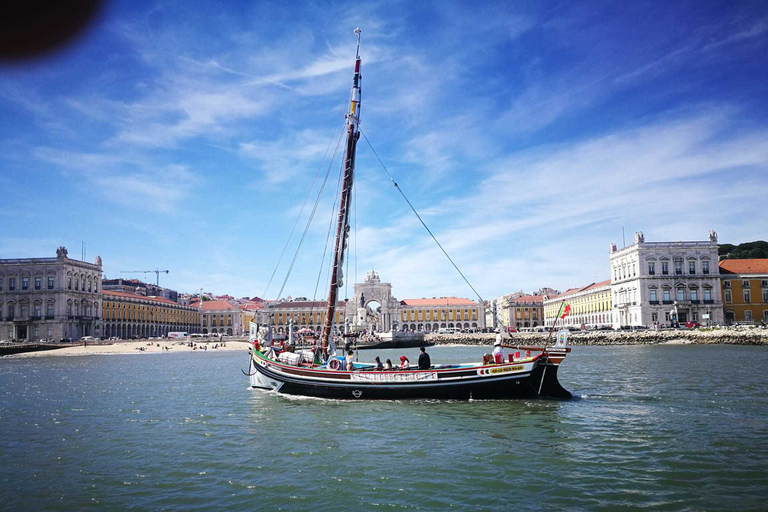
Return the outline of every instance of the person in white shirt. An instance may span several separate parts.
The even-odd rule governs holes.
[[[410,367],[409,361],[407,357],[403,355],[404,356],[400,356],[401,366],[400,364],[400,369],[403,370],[408,370]]]
[[[496,335],[496,340],[494,344],[494,348],[493,352],[494,362],[497,364],[502,364],[505,358],[504,349],[502,345],[502,334],[500,333]]]

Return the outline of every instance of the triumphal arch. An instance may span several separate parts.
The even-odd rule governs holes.
[[[357,328],[370,328],[375,331],[382,332],[389,332],[398,319],[400,302],[392,296],[392,285],[388,283],[382,283],[379,276],[375,270],[370,270],[367,274],[363,283],[355,283],[354,288],[354,300],[347,302],[345,314],[347,318],[352,320],[352,325]],[[373,308],[369,306],[377,301],[381,308]]]

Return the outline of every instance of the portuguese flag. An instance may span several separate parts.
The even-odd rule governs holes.
[[[569,315],[571,311],[571,305],[564,301],[561,305],[557,318],[560,319],[564,318]]]

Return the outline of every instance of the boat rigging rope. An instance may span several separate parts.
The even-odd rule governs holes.
[[[292,238],[298,222],[302,215],[315,183],[319,175],[326,157],[331,146],[336,133],[336,128],[333,133],[316,172],[311,185],[308,191],[301,208],[297,216],[292,229],[275,267],[272,273],[264,291],[261,297],[266,300],[266,295],[273,279]],[[340,142],[337,142],[337,148]],[[342,139],[340,135],[339,141]]]
[[[278,301],[280,297],[281,297],[290,275],[298,256],[299,252],[309,230],[310,226],[318,207],[320,200],[328,179],[332,165],[339,148],[344,131],[342,130],[339,136],[336,147],[331,159],[323,181],[318,193],[312,210],[292,260],[287,273],[277,297]]]
[[[371,144],[364,132],[360,128],[360,131],[371,149],[384,170],[392,183],[402,196],[423,226],[450,262],[479,299],[481,304],[485,305],[485,302],[477,291],[468,280],[462,272],[437,239],[436,237],[424,221],[408,198],[389,172],[381,159]]]
[[[313,302],[310,308],[310,319],[312,315],[314,307],[314,303],[317,298],[317,292],[319,288],[319,285],[324,267],[324,262],[329,246],[330,237],[334,223],[334,213],[336,209],[336,201],[340,199],[341,178],[343,170],[341,170],[337,182],[337,190],[331,210],[331,217],[327,233],[326,240],[324,247],[323,257],[322,257],[315,288],[313,296]],[[330,276],[327,276],[327,280],[330,280]],[[329,267],[329,274],[330,272],[330,265]]]

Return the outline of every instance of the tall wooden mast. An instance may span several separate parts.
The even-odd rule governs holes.
[[[357,37],[357,42],[353,84],[351,92],[349,111],[346,116],[346,128],[347,134],[343,176],[334,251],[329,295],[325,320],[322,336],[322,346],[327,347],[330,339],[338,297],[338,290],[343,284],[343,265],[349,230],[349,207],[354,174],[356,147],[360,134],[359,128],[361,100],[360,71],[361,60],[359,55],[360,37],[361,32],[359,28],[354,31]]]

